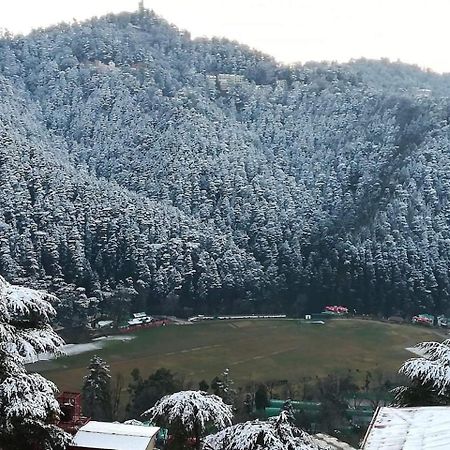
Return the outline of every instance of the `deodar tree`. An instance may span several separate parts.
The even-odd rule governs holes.
[[[169,445],[171,449],[182,449],[189,440],[193,438],[196,449],[200,449],[200,440],[209,426],[213,426],[220,430],[232,424],[232,410],[231,406],[225,404],[220,397],[208,394],[202,391],[182,391],[171,395],[166,396],[156,403],[154,407],[145,412],[142,416],[148,416],[150,421],[164,427],[168,428],[171,439]]]
[[[46,293],[9,284],[0,275],[0,448],[12,450],[21,450],[32,447],[37,449],[54,450],[65,449],[70,437],[54,424],[60,413],[59,405],[55,398],[56,386],[37,373],[28,373],[24,366],[25,360],[34,360],[39,352],[56,352],[63,342],[48,324],[55,311],[48,301],[50,297]]]
[[[265,421],[256,420],[238,424],[227,428],[215,434],[206,437],[203,446],[203,450],[319,450],[322,448],[312,437],[302,430],[294,426],[291,421],[288,412],[282,411],[280,415],[269,419]]]
[[[96,355],[90,359],[88,370],[88,374],[84,377],[84,381],[82,389],[83,407],[84,414],[94,420],[109,421],[112,419],[111,385],[110,367],[106,362]]]
[[[410,381],[409,385],[397,387],[393,391],[395,395],[394,404],[398,406],[427,406],[450,405],[450,339],[442,342],[423,342],[416,345],[417,352],[424,356],[407,360],[400,368],[399,373],[405,375]]]

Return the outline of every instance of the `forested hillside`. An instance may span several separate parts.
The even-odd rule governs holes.
[[[286,68],[267,56],[226,40],[193,39],[146,10],[36,31],[25,37],[5,35],[0,39],[0,273],[10,281],[48,289],[63,299],[59,308],[61,323],[85,324],[100,313],[117,314],[142,308],[154,312],[284,312],[296,314],[319,309],[326,303],[342,303],[363,313],[410,314],[422,311],[450,313],[450,134],[450,78],[398,63],[359,60],[346,65],[309,64]]]

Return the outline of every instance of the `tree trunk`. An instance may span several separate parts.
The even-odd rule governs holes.
[[[199,428],[198,423],[199,422],[195,421],[194,428],[195,446],[195,450],[200,450],[200,432]]]

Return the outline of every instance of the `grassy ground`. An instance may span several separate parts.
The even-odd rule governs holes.
[[[136,334],[136,339],[126,342],[109,341],[102,350],[58,359],[38,366],[39,371],[56,383],[61,390],[79,390],[90,358],[95,352],[110,364],[113,374],[122,373],[126,379],[133,368],[138,368],[144,376],[161,367],[169,368],[187,380],[198,381],[202,379],[209,381],[228,367],[236,384],[252,382],[285,379],[295,382],[306,376],[325,375],[335,371],[352,369],[361,371],[379,369],[389,373],[394,373],[405,359],[413,356],[404,349],[424,340],[443,340],[433,330],[411,325],[398,325],[358,320],[335,320],[323,325],[302,324],[295,320],[254,320],[256,321],[210,322],[186,326],[172,326],[143,330]]]

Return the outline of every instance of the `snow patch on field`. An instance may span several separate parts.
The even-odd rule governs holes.
[[[413,347],[408,347],[404,349],[418,356],[423,357],[425,356],[425,352],[422,349]]]
[[[124,342],[132,340],[136,337],[132,335],[123,336],[119,335],[114,335],[112,336],[106,336],[95,338],[92,342],[88,343],[78,344],[66,344],[61,347],[64,356],[72,356],[101,349],[104,347],[106,342],[111,341],[119,341]],[[38,360],[41,361],[49,360],[57,358],[54,354],[44,353],[39,355],[38,356]]]

